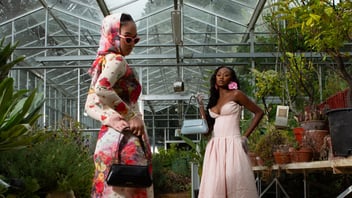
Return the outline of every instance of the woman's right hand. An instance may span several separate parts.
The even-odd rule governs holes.
[[[144,135],[145,131],[144,122],[141,118],[140,116],[136,116],[134,117],[130,120],[129,120],[128,124],[129,122],[129,129],[134,135],[139,136]]]
[[[109,116],[107,123],[107,125],[120,132],[127,128],[129,128],[129,123],[125,120],[124,119],[121,115],[117,114],[112,114],[114,115]]]

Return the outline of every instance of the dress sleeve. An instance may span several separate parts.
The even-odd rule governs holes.
[[[127,63],[123,57],[118,55],[110,54],[105,56],[106,62],[104,67],[96,82],[96,84],[91,86],[90,92],[88,96],[85,108],[86,109],[86,113],[94,119],[99,120],[104,124],[108,124],[108,117],[114,114],[118,114],[122,116],[125,120],[129,120],[136,115],[133,108],[130,108],[119,96],[115,91],[113,87],[117,80],[124,76],[126,72]]]
[[[88,94],[85,106],[85,112],[92,118],[99,121],[104,125],[110,125],[109,123],[109,119],[106,119],[114,115],[119,115],[119,113],[114,110],[110,108],[105,107],[107,106],[99,102],[99,98],[98,97],[94,91],[95,90],[91,88],[89,91],[89,94]]]
[[[138,103],[136,103],[131,106],[131,110],[134,112],[135,116],[137,116],[142,119],[143,117],[141,113],[140,112],[139,106]]]

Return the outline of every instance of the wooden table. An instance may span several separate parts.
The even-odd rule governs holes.
[[[290,174],[300,174],[298,173],[304,174],[304,197],[307,198],[306,189],[307,191],[306,184],[306,175],[311,172],[318,171],[331,171],[335,174],[352,174],[352,156],[348,157],[349,158],[336,157],[332,159],[324,161],[320,161],[304,162],[294,163],[279,165],[274,165],[270,168],[265,166],[255,166],[252,168],[255,173],[260,173],[264,171],[274,171],[278,172],[283,171]],[[279,187],[286,197],[289,197],[285,190],[280,183],[277,177],[273,179],[273,181],[267,186],[268,187],[261,192],[261,180],[257,176],[257,186],[261,198],[273,184],[276,184],[276,191],[278,192]],[[352,191],[352,185],[338,196],[338,198],[343,198]]]

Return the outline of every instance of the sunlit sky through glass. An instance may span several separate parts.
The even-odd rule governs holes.
[[[137,20],[141,18],[144,11],[145,6],[148,1],[149,0],[105,0],[107,6],[112,13],[121,12],[125,12],[131,14],[134,19]]]

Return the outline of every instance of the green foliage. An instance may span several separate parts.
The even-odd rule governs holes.
[[[345,81],[341,81],[339,76],[334,72],[332,72],[327,75],[328,76],[324,79],[325,83],[325,89],[323,89],[323,98],[327,98],[337,93],[337,92],[345,90],[348,86],[346,82]]]
[[[182,149],[177,148],[175,144],[171,144],[169,149],[165,150],[160,148],[159,153],[153,154],[153,160],[152,158],[153,168],[153,178],[154,192],[156,195],[164,193],[173,192],[182,192],[187,191],[191,189],[191,170],[190,163],[193,155],[190,151]]]
[[[2,153],[0,157],[0,171],[10,182],[15,180],[17,184],[22,184],[15,188],[11,189],[8,193],[12,193],[18,195],[18,197],[38,197],[55,190],[62,191],[66,191],[73,190],[76,197],[90,197],[91,182],[94,172],[94,164],[90,154],[83,143],[81,133],[77,132],[59,131],[57,132],[51,132],[47,139],[26,149],[18,150],[11,150]]]
[[[255,94],[256,98],[263,100],[265,97],[270,96],[279,95],[280,91],[282,87],[282,83],[280,81],[280,76],[278,72],[273,70],[261,71],[259,71],[253,68],[251,70],[256,80],[256,85],[257,89]]]
[[[261,137],[265,132],[261,126],[263,122],[262,120],[259,124],[259,126],[253,131],[248,139],[248,143],[249,151],[251,152],[255,152],[255,149],[257,144]],[[251,123],[251,119],[247,120],[241,120],[240,123],[241,127],[241,131],[244,131],[244,129],[248,128],[249,124]]]
[[[311,0],[304,4],[298,2],[293,0],[287,0],[285,1],[281,1],[279,5],[283,8],[278,13],[282,14],[282,17],[288,21],[288,28],[294,28],[299,27],[301,33],[302,33],[307,44],[317,51],[323,51],[332,50],[336,52],[343,46],[345,42],[352,38],[349,38],[352,25],[351,19],[352,17],[352,1],[341,1],[335,5],[328,1]],[[288,7],[289,3],[294,6]]]
[[[255,153],[264,161],[264,165],[269,166],[269,167],[273,165],[274,161],[273,152],[281,146],[279,145],[291,145],[294,141],[293,133],[290,131],[276,128],[273,123],[267,122],[266,123],[260,126],[260,130],[262,130],[264,134],[261,136],[256,145],[255,149]]]
[[[189,151],[193,154],[192,157],[192,162],[198,164],[198,173],[201,178],[204,158],[206,147],[208,141],[203,135],[201,138],[199,142],[198,143],[194,143],[191,139],[185,136],[180,136],[186,143],[187,144],[191,147],[191,151]]]
[[[13,45],[10,43],[4,46],[5,37],[0,42],[0,82],[7,77],[8,74],[11,68],[18,63],[24,60],[25,57],[23,56],[18,57],[14,60],[13,61],[9,61],[12,55],[18,44],[18,42],[17,42]]]
[[[44,102],[43,94],[37,94],[35,89],[27,95],[28,90],[13,91],[13,78],[5,78],[0,84],[0,152],[8,150],[25,148],[25,147],[34,143],[40,141],[43,135],[42,131],[36,130],[36,122],[40,116],[40,110]]]
[[[14,91],[14,80],[7,77],[9,70],[16,64],[24,60],[23,56],[19,57],[12,61],[9,61],[18,43],[14,44],[15,45],[8,44],[4,46],[4,37],[0,42],[0,152],[8,150],[25,148],[27,146],[39,141],[43,135],[42,131],[35,129],[36,122],[40,116],[40,110],[44,102],[43,94],[38,93],[34,90],[30,92],[27,90],[22,90]]]
[[[352,41],[352,36],[351,32],[352,28],[352,1],[332,1],[308,0],[304,1],[288,0],[282,0],[284,1],[279,1],[275,4],[276,8],[272,13],[271,18],[277,19],[277,21],[285,21],[285,30],[296,31],[298,35],[301,35],[301,41],[313,51],[318,52],[324,52],[330,57],[325,57],[324,61],[331,60],[335,63],[329,65],[341,78],[345,80],[351,91],[352,89],[352,70],[349,63],[347,62],[351,57],[348,51],[344,50],[344,43]],[[352,97],[348,100],[350,107],[352,104]]]
[[[295,54],[290,52],[286,52],[286,57],[288,61],[287,71],[286,78],[290,87],[287,91],[292,92],[287,95],[292,95],[301,98],[308,97],[308,101],[302,102],[306,105],[312,106],[316,105],[319,101],[319,75],[318,68],[314,65],[312,61],[308,59],[302,54]],[[304,108],[301,105],[300,108]]]
[[[290,48],[293,46],[287,44],[285,38],[292,33],[284,28],[278,28],[274,22],[270,20],[270,24],[275,31],[276,35],[273,37],[279,37],[280,42],[279,48],[283,53],[279,60],[280,62],[280,70],[271,70],[261,71],[254,69],[251,70],[255,77],[257,86],[256,97],[262,100],[266,108],[266,113],[268,108],[265,102],[264,98],[268,96],[277,96],[282,100],[282,104],[289,105],[294,114],[298,114],[304,106],[316,104],[319,100],[319,73],[316,65],[313,64],[313,61],[298,53],[292,53],[291,50],[299,50],[296,48]]]

